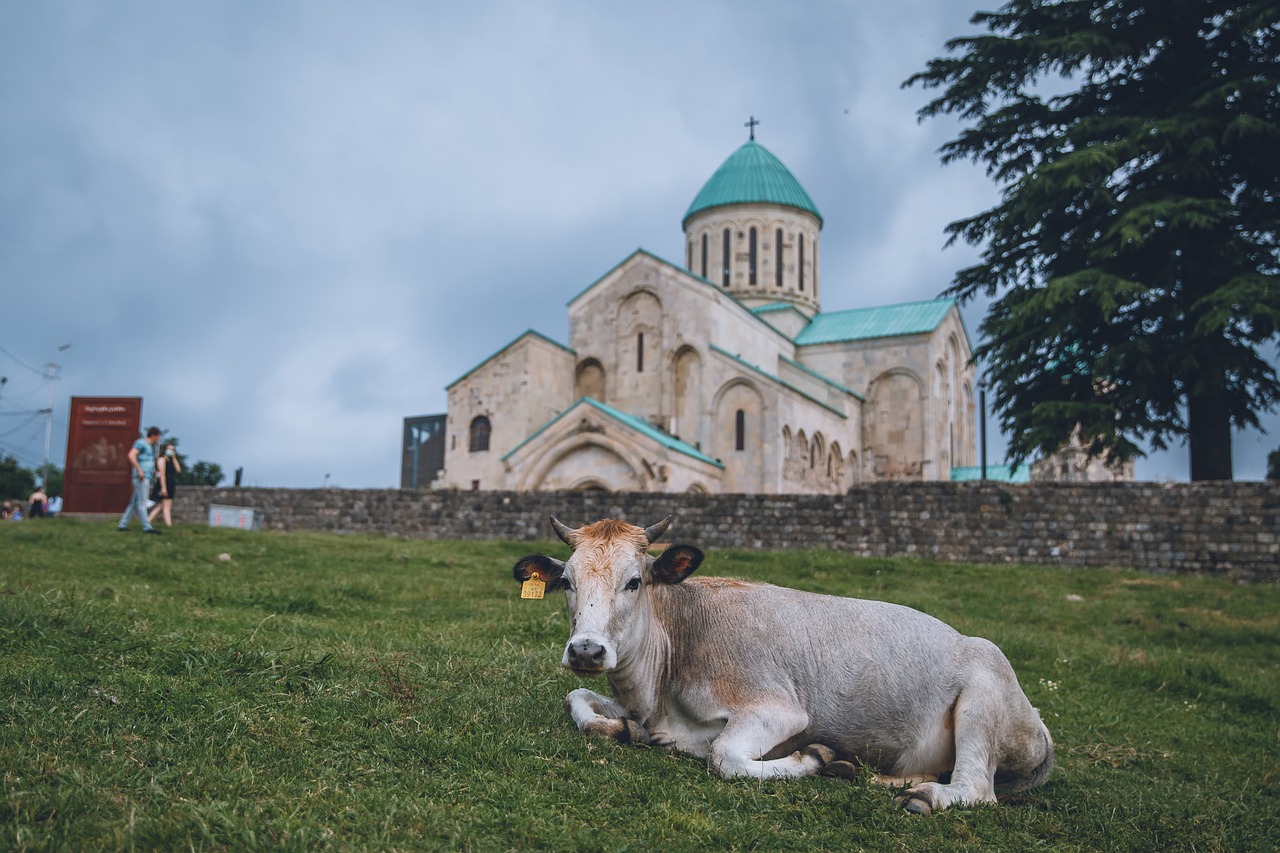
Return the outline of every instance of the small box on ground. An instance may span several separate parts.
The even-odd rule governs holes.
[[[261,519],[260,515],[255,509],[214,504],[209,507],[208,523],[210,527],[231,527],[248,530],[259,530]]]

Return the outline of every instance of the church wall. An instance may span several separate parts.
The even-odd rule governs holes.
[[[469,490],[477,480],[481,489],[510,488],[501,457],[573,403],[574,358],[571,353],[534,335],[526,335],[449,388],[444,486]],[[470,447],[471,425],[476,417],[489,418],[490,436],[487,450],[472,451]]]
[[[781,400],[772,438],[777,451],[777,486],[769,491],[779,493],[836,493],[852,483],[848,452],[859,445],[861,413],[852,408],[849,417],[843,418],[810,403],[785,397]]]
[[[953,308],[932,333],[860,340],[803,347],[800,362],[865,396],[863,434],[857,444],[862,477],[869,480],[884,479],[949,480],[951,467],[974,464],[975,406],[976,395],[967,337],[957,311]]]
[[[863,395],[867,400],[862,406],[862,433],[852,442],[859,458],[859,476],[866,480],[897,479],[949,479],[949,469],[944,477],[938,475],[934,458],[929,452],[926,399],[932,362],[927,334],[844,342],[804,347],[801,362]]]
[[[766,439],[765,400],[757,384],[746,378],[735,377],[721,387],[712,403],[710,454],[725,464],[723,491],[750,493],[772,491],[766,487]]]
[[[581,364],[595,358],[602,366],[607,398],[601,402],[642,418],[695,446],[710,447],[711,425],[707,400],[721,383],[708,375],[710,343],[770,370],[781,354],[788,353],[791,343],[723,293],[654,258],[640,254],[570,305],[570,342]],[[694,388],[700,396],[677,400],[677,388]],[[641,334],[645,335],[643,364],[637,357]]]

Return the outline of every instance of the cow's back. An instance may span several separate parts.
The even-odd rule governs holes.
[[[814,741],[827,744],[841,754],[889,769],[927,734],[921,729],[941,725],[958,693],[976,644],[995,649],[984,641],[969,639],[944,623],[917,610],[885,602],[838,597],[722,578],[691,578],[678,585],[654,588],[654,614],[670,638],[669,690],[678,704],[720,714],[779,695],[798,700],[810,716],[810,728],[773,751],[779,755]]]

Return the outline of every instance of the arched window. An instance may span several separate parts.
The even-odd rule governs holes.
[[[783,233],[782,229],[777,229],[775,237],[775,286],[780,288],[783,284]]]
[[[491,429],[490,420],[484,416],[478,416],[470,423],[469,446],[470,452],[484,452],[489,450]]]
[[[723,256],[722,271],[722,284],[727,289],[730,285],[731,274],[730,271],[731,249],[731,230],[727,228],[723,230],[722,241],[722,252]]]
[[[757,230],[753,226],[749,231],[749,284],[753,285],[757,284]]]
[[[702,278],[706,279],[708,270],[708,245],[709,235],[704,231],[701,240],[701,257],[700,274]]]
[[[735,429],[734,445],[735,451],[743,451],[745,447],[745,414],[743,409],[737,409],[735,416]]]
[[[805,275],[804,271],[805,259],[805,239],[802,233],[798,240],[798,274],[799,290],[803,293],[805,286]]]
[[[637,372],[643,372],[644,368],[644,333],[640,332],[637,336]]]

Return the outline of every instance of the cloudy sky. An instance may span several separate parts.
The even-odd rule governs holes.
[[[576,0],[447,3],[424,0],[217,2],[52,0],[0,5],[0,370],[0,451],[32,467],[43,460],[49,388],[44,365],[57,359],[51,459],[62,465],[70,396],[142,396],[144,422],[172,431],[188,456],[243,470],[252,486],[398,486],[402,418],[446,410],[445,386],[528,328],[567,342],[566,302],[639,246],[678,263],[684,257],[680,218],[704,181],[745,139],[748,116],[761,119],[756,138],[789,166],[823,212],[823,308],[834,310],[935,297],[976,254],[969,246],[943,250],[945,223],[989,207],[996,189],[977,167],[939,164],[936,149],[957,130],[947,121],[915,121],[928,93],[899,85],[969,27],[972,11],[997,5],[966,0],[900,0],[894,3],[688,0],[634,3]],[[1236,436],[1236,476],[1262,478],[1266,452],[1280,445],[1280,417],[1272,414],[1269,433]],[[1145,479],[1186,479],[1186,452],[1179,448],[1138,464]],[[976,304],[964,310],[972,335],[982,314]],[[992,462],[1003,448],[993,433]]]

